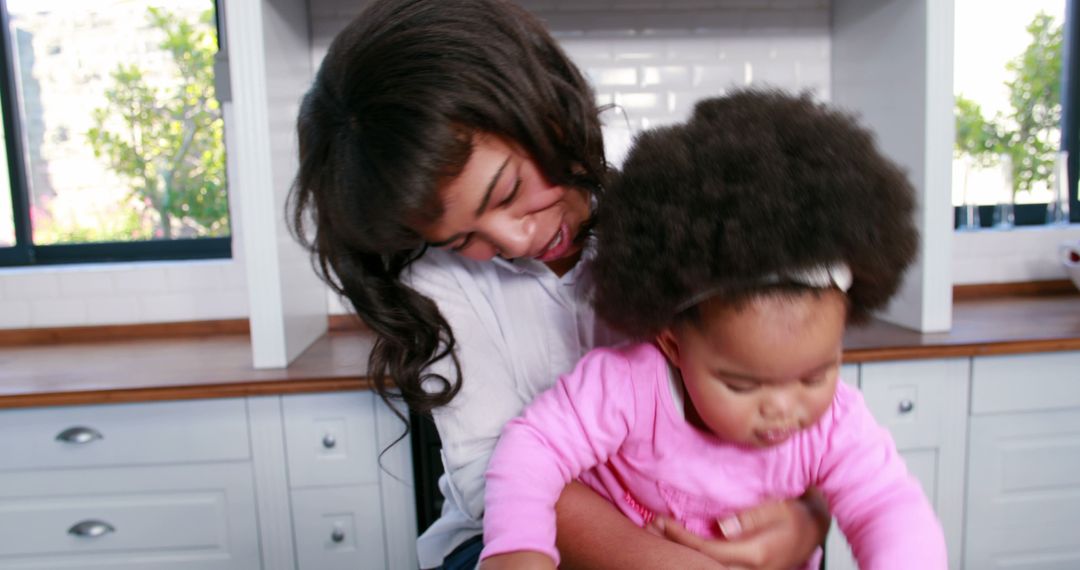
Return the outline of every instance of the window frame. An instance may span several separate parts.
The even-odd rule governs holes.
[[[56,265],[65,264],[216,259],[232,259],[232,220],[229,237],[184,238],[165,240],[145,240],[129,242],[104,242],[40,245],[33,243],[30,215],[30,190],[27,180],[25,150],[23,146],[23,133],[17,101],[15,64],[12,57],[10,38],[10,19],[6,0],[0,0],[0,101],[0,110],[3,116],[4,142],[6,148],[15,236],[15,244],[11,246],[0,246],[0,267]],[[214,1],[219,50],[222,44],[222,25],[220,1]]]
[[[1064,77],[1062,93],[1063,106],[1062,113],[1062,149],[1068,151],[1068,174],[1070,193],[1070,220],[1072,224],[1080,223],[1080,199],[1078,189],[1078,178],[1080,178],[1080,0],[1067,0],[1063,44],[1063,69]]]

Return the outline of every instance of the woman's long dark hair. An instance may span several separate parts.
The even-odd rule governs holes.
[[[302,104],[297,121],[300,167],[289,198],[290,221],[295,236],[310,249],[322,278],[336,291],[349,299],[358,316],[377,336],[369,361],[369,377],[383,399],[402,398],[413,411],[426,412],[449,402],[461,388],[461,368],[454,351],[455,335],[434,302],[402,283],[402,271],[425,252],[425,245],[414,227],[437,220],[442,214],[436,188],[461,172],[472,151],[471,140],[476,132],[503,136],[525,149],[551,183],[593,189],[602,187],[607,170],[594,95],[584,78],[535,16],[504,0],[375,0],[334,39]],[[429,363],[450,357],[456,377],[448,378],[425,370]]]

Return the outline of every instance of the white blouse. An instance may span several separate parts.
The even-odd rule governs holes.
[[[450,404],[432,413],[442,442],[442,459],[446,472],[438,483],[445,500],[440,518],[417,540],[421,568],[439,567],[446,555],[467,539],[481,533],[484,502],[484,475],[491,453],[505,423],[519,414],[537,394],[553,385],[558,376],[571,370],[583,354],[595,346],[607,346],[622,339],[596,319],[589,301],[588,262],[592,249],[588,246],[579,263],[561,279],[541,262],[529,259],[476,262],[446,251],[432,249],[410,267],[404,278],[419,292],[434,300],[453,330],[457,344],[456,351],[462,370],[462,389]],[[454,375],[451,363],[446,359],[429,368],[452,380]]]

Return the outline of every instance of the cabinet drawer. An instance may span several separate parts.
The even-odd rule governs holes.
[[[0,475],[0,567],[9,570],[28,568],[69,568],[234,570],[260,567],[251,468],[246,462],[221,464],[8,472]]]
[[[362,570],[387,568],[386,562],[379,490],[377,484],[295,490],[292,494],[294,529],[297,545],[298,568],[326,570]]]
[[[976,357],[973,362],[972,385],[972,414],[981,414],[1046,410],[1072,408],[1080,408],[1080,352],[1062,352],[1043,354]]]
[[[249,451],[245,402],[238,399],[8,410],[0,412],[0,471],[65,467],[111,466],[248,459]]]
[[[864,363],[860,370],[860,384],[866,403],[877,421],[890,431],[898,448],[905,449],[937,446],[941,444],[943,423],[948,415],[960,414],[966,416],[966,409],[950,409],[948,391],[958,378],[966,381],[969,374],[969,361],[965,359]]]
[[[378,482],[378,452],[374,406],[376,397],[372,392],[345,392],[339,393],[290,396],[283,398],[283,408],[290,487],[353,485]]]

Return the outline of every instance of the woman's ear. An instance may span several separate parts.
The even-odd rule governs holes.
[[[679,340],[672,326],[663,329],[656,337],[656,344],[670,362],[676,366],[679,361]]]

